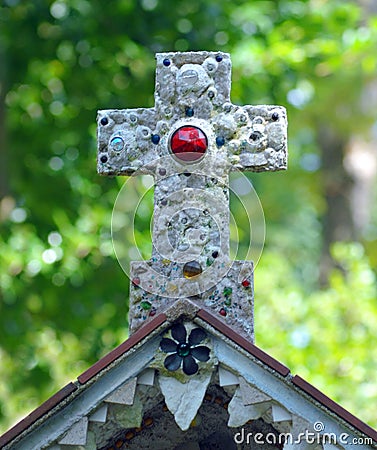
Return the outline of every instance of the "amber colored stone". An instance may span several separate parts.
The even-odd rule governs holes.
[[[222,398],[220,397],[216,397],[214,401],[215,403],[221,405],[223,402]]]
[[[196,261],[190,261],[185,264],[183,268],[183,273],[184,277],[189,279],[190,278],[194,277],[202,273],[202,268],[200,264]]]
[[[182,161],[187,162],[191,162],[199,160],[207,150],[208,144],[207,137],[201,129],[191,126],[183,126],[175,131],[171,137],[170,146],[173,154]]]
[[[135,435],[133,431],[128,431],[125,435],[125,439],[127,440],[131,440]]]
[[[147,427],[149,427],[153,425],[153,418],[151,417],[149,417],[144,420],[144,425]]]

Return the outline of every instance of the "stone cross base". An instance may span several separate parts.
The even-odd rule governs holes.
[[[226,272],[223,277],[216,278],[212,271],[213,282],[209,281],[204,274],[190,279],[182,279],[180,275],[183,269],[183,265],[168,261],[163,262],[157,261],[151,261],[146,264],[142,262],[132,262],[131,267],[131,278],[129,320],[130,330],[132,334],[158,313],[163,312],[177,299],[188,298],[202,308],[207,310],[224,321],[242,336],[254,343],[253,305],[254,301],[253,276],[253,263],[249,261],[235,261],[227,263],[225,268]],[[155,295],[156,291],[172,296]],[[164,273],[167,277],[159,278],[158,273]],[[203,291],[203,286],[210,286],[208,290]],[[223,267],[219,267],[220,273],[225,271]],[[150,290],[149,292],[141,287],[141,285]]]

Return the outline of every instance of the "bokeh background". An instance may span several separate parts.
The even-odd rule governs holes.
[[[231,53],[233,64],[232,101],[238,104],[279,104],[287,106],[289,119],[289,171],[249,175],[261,200],[267,223],[265,250],[255,272],[256,340],[258,345],[371,425],[377,426],[377,219],[376,196],[377,160],[377,5],[375,1],[315,0],[112,0],[105,2],[98,0],[1,0],[0,5],[0,345],[0,430],[7,428],[127,337],[128,281],[114,255],[110,230],[112,209],[124,178],[105,179],[96,175],[96,109],[153,106],[155,51],[219,50]],[[147,202],[137,215],[136,240],[148,252],[152,196],[146,196]],[[145,189],[142,180],[129,195],[142,196]],[[243,220],[238,225],[242,236]],[[236,215],[237,205],[230,205]]]

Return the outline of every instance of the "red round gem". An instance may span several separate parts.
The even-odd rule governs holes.
[[[171,138],[170,144],[173,154],[179,159],[186,162],[190,162],[199,160],[207,150],[208,144],[207,137],[201,129],[193,126],[183,126],[174,132]]]
[[[250,281],[246,279],[244,280],[243,280],[241,284],[242,284],[242,286],[246,288],[250,287]]]
[[[219,313],[221,314],[219,315],[226,316],[227,314],[227,313],[225,309],[223,307],[222,309],[220,309]]]

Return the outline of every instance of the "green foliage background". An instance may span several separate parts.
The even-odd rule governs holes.
[[[219,50],[230,52],[233,63],[232,101],[239,104],[278,103],[288,107],[290,155],[288,173],[250,175],[263,204],[267,227],[265,250],[255,273],[256,333],[257,344],[365,421],[377,427],[377,331],[376,269],[377,229],[375,221],[357,241],[333,242],[329,250],[334,261],[326,286],[318,284],[323,240],[323,220],[328,212],[323,180],[329,174],[319,149],[318,138],[322,124],[329,124],[341,137],[368,136],[375,120],[376,105],[365,107],[360,100],[366,85],[377,78],[377,18],[354,3],[337,0],[232,0],[112,0],[108,2],[80,0],[34,1],[5,0],[0,3],[0,182],[1,189],[0,292],[0,427],[3,431],[127,337],[128,280],[117,263],[113,250],[110,232],[112,207],[124,180],[100,178],[96,173],[96,109],[153,106],[155,55],[156,51]],[[137,241],[148,248],[149,217],[138,216]],[[141,197],[144,189],[141,182],[130,195]]]

